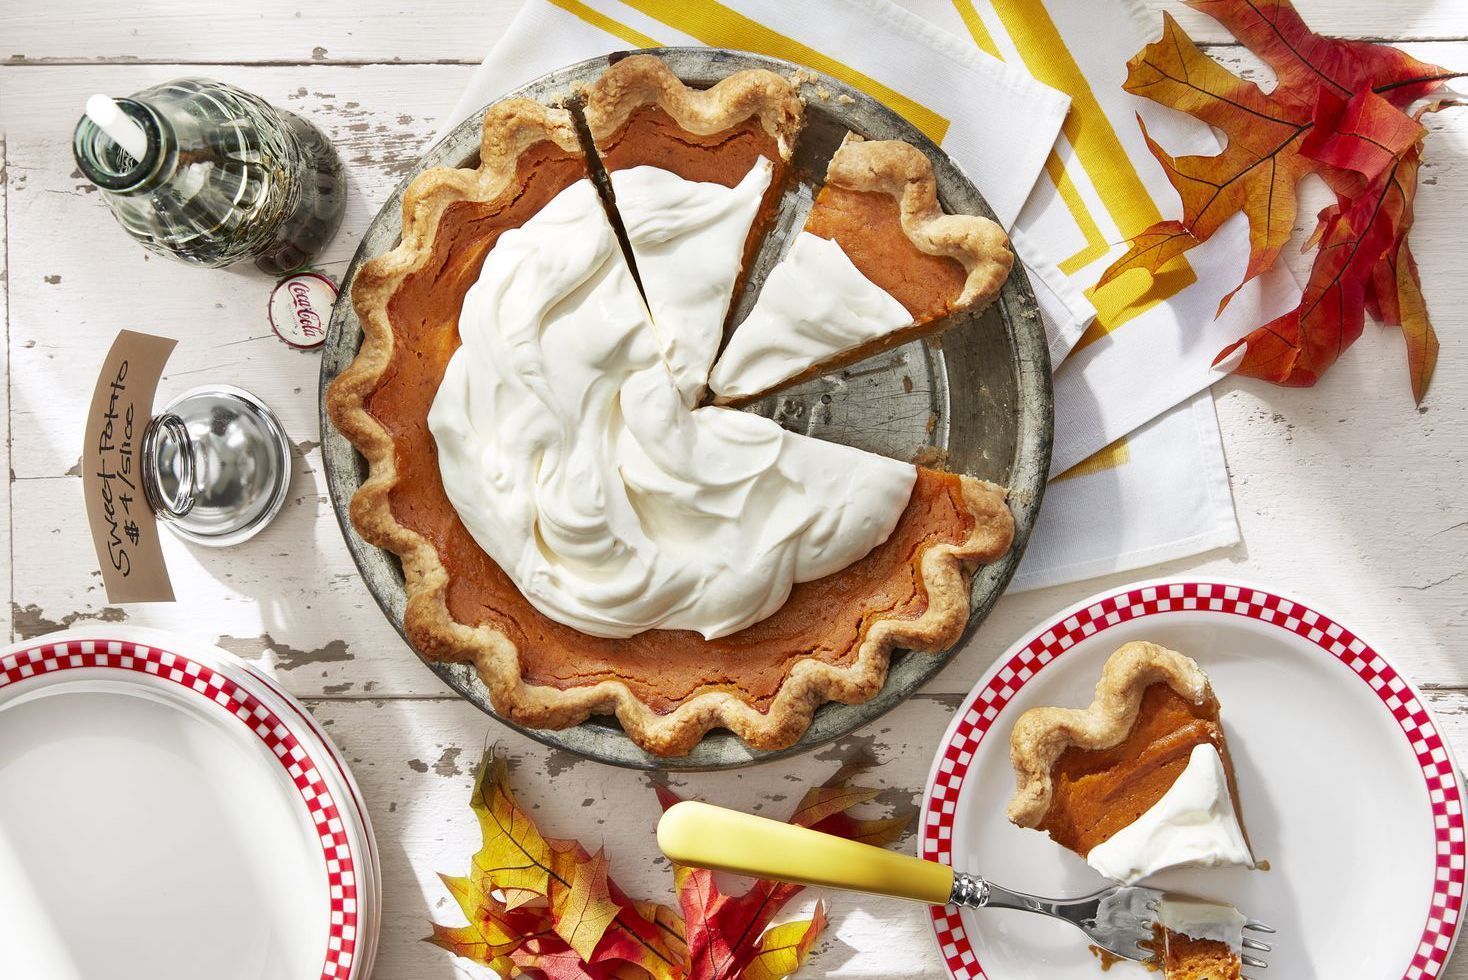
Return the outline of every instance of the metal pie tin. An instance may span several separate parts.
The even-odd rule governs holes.
[[[861,704],[828,703],[817,709],[809,729],[796,744],[778,751],[756,751],[729,731],[714,729],[685,757],[658,757],[636,746],[613,718],[600,717],[560,730],[528,729],[498,715],[473,665],[422,659],[453,690],[501,722],[547,745],[608,764],[648,770],[723,770],[802,753],[846,735],[908,699],[969,642],[1016,570],[1044,494],[1053,434],[1051,373],[1043,322],[1026,274],[1019,262],[991,307],[965,313],[939,337],[913,342],[829,377],[814,379],[748,406],[794,431],[886,455],[973,475],[1007,486],[1015,524],[1014,546],[1006,556],[972,576],[969,620],[963,638],[941,654],[894,652],[884,687],[871,699]],[[924,151],[933,164],[940,203],[949,211],[994,217],[980,193],[942,149],[896,112],[840,80],[786,61],[738,51],[701,47],[649,49],[689,85],[704,88],[743,68],[767,68],[795,81],[806,104],[806,124],[792,161],[793,176],[766,242],[751,264],[744,305],[780,257],[781,245],[801,227],[830,157],[848,131],[870,139],[902,139]],[[325,408],[328,385],[355,358],[363,333],[349,296],[354,277],[364,262],[393,248],[401,238],[403,195],[412,179],[428,168],[476,166],[484,112],[473,114],[438,142],[402,180],[367,229],[342,282],[323,350],[320,384],[321,439],[325,478],[350,552],[370,592],[404,639],[405,584],[397,556],[364,542],[351,523],[348,503],[367,478],[366,461],[334,426]],[[616,53],[567,66],[504,95],[557,105],[600,76]]]

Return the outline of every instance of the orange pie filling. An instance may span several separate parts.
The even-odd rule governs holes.
[[[1055,764],[1053,800],[1038,828],[1047,831],[1055,842],[1083,856],[1147,813],[1174,785],[1188,764],[1195,746],[1212,745],[1227,761],[1227,751],[1219,721],[1219,703],[1212,697],[1197,705],[1179,695],[1165,683],[1154,683],[1145,690],[1136,724],[1123,742],[1106,749],[1067,748]],[[1231,797],[1237,799],[1236,789],[1230,781]]]
[[[657,712],[669,712],[694,695],[713,690],[730,692],[763,711],[799,658],[811,658],[835,665],[849,664],[867,633],[879,620],[919,618],[928,608],[919,561],[929,547],[966,541],[974,525],[956,475],[921,469],[908,506],[891,536],[859,562],[834,575],[797,585],[781,610],[748,629],[711,641],[687,631],[653,630],[623,639],[595,638],[537,612],[498,565],[473,540],[445,494],[427,416],[450,358],[459,345],[457,322],[463,300],[500,233],[524,223],[552,197],[585,175],[583,162],[547,142],[522,158],[523,188],[515,196],[487,203],[457,202],[444,213],[427,265],[404,281],[388,306],[395,340],[391,364],[368,402],[369,411],[392,433],[399,479],[389,494],[394,518],[432,543],[448,576],[446,602],[452,619],[469,626],[494,626],[517,646],[524,682],[565,690],[617,679]],[[432,634],[412,637],[419,647],[432,653],[442,643]]]

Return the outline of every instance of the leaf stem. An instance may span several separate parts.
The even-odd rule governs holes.
[[[1452,72],[1434,75],[1422,76],[1401,80],[1374,87],[1372,91],[1379,94],[1395,89],[1412,85],[1445,81],[1468,76],[1468,72]]]

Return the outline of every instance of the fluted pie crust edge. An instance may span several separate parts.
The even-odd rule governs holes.
[[[1017,722],[1011,736],[1011,759],[1016,775],[1016,790],[1007,810],[1010,821],[1021,827],[1036,828],[1046,816],[1053,798],[1053,767],[1067,749],[1104,750],[1124,742],[1136,724],[1145,691],[1155,683],[1165,683],[1180,697],[1199,705],[1214,697],[1209,680],[1197,663],[1185,655],[1150,642],[1136,641],[1123,645],[1107,660],[1092,703],[1087,708],[1038,707],[1026,711]]]
[[[898,140],[867,141],[853,134],[846,138],[827,166],[826,183],[851,190],[887,194],[896,201],[904,234],[923,253],[951,258],[962,264],[967,274],[963,289],[953,304],[953,309],[982,309],[999,293],[1009,275],[1014,258],[1006,232],[996,222],[981,216],[945,213],[937,199],[936,179],[930,159],[915,146]]]

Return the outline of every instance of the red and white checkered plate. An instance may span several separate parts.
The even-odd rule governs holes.
[[[1106,592],[1071,608],[1012,647],[965,699],[938,750],[924,799],[919,853],[1033,894],[1084,895],[1105,883],[1078,858],[1053,844],[1046,835],[1010,826],[1004,811],[1014,784],[1007,743],[1015,720],[1030,706],[1088,704],[1105,658],[1122,643],[1145,638],[1192,655],[1210,675],[1223,707],[1224,722],[1238,771],[1243,811],[1256,854],[1270,870],[1174,871],[1157,878],[1160,885],[1228,902],[1280,929],[1266,976],[1284,978],[1420,978],[1442,976],[1464,912],[1465,847],[1463,793],[1451,752],[1421,696],[1384,656],[1340,622],[1296,600],[1257,588],[1217,582],[1163,581]],[[1095,980],[1098,963],[1073,927],[1020,912],[955,910],[931,909],[938,946],[951,977],[998,979]],[[1110,978],[1149,976],[1141,965],[1114,966]]]
[[[277,697],[253,688],[249,675],[199,649],[181,654],[156,643],[64,635],[14,646],[0,654],[0,930],[0,975],[63,978],[102,976],[163,980],[279,977],[283,980],[347,980],[364,951],[360,890],[372,860],[337,765],[318,735],[272,706]]]

